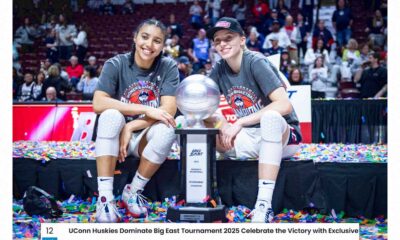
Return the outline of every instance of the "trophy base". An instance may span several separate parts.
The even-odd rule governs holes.
[[[169,207],[167,213],[167,220],[174,222],[183,222],[202,223],[225,222],[227,222],[226,213],[226,209],[224,205],[219,205],[215,208],[205,207],[192,207],[190,206],[177,208]]]

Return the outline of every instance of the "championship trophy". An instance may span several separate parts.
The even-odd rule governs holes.
[[[184,192],[184,204],[181,206],[174,206],[169,208],[167,214],[167,219],[173,222],[226,222],[225,211],[225,206],[217,204],[214,198],[216,187],[216,135],[220,131],[216,128],[206,128],[204,124],[203,120],[211,116],[218,109],[220,98],[220,92],[218,87],[213,80],[203,75],[196,74],[188,77],[183,80],[178,87],[176,92],[177,106],[184,116],[180,124],[177,118],[178,128],[174,131],[180,135],[181,182],[181,187]]]

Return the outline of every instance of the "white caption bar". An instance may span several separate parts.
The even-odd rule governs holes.
[[[183,239],[187,240],[222,239],[236,240],[249,239],[265,239],[284,240],[288,239],[305,240],[321,239],[328,240],[359,240],[359,224],[353,223],[344,224],[304,223],[257,224],[239,223],[234,224],[214,223],[209,224],[169,223],[150,223],[146,224],[140,223],[113,223],[107,224],[85,223],[43,223],[41,226],[41,240],[64,240],[68,239],[79,240],[86,240],[91,239],[102,240],[119,239],[117,240],[132,239],[161,240],[166,239]]]

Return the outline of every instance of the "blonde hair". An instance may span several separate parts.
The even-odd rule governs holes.
[[[357,50],[358,48],[358,43],[355,39],[351,38],[352,39],[349,39],[347,46],[348,49],[352,48],[353,50]]]
[[[48,70],[48,73],[49,77],[58,77],[60,74],[59,68],[55,65],[51,65]]]

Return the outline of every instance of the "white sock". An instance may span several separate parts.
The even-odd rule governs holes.
[[[113,190],[113,183],[114,177],[97,177],[98,187],[99,195],[99,199],[101,199],[101,197],[105,197],[107,201],[111,201],[114,199]]]
[[[137,170],[136,173],[131,183],[131,190],[134,194],[135,193],[138,191],[143,191],[143,190],[145,186],[148,182],[150,179],[143,177]]]
[[[259,179],[259,187],[256,205],[255,204],[256,207],[260,205],[260,204],[264,204],[264,206],[266,201],[267,207],[268,208],[270,208],[272,203],[272,199],[273,193],[275,186],[275,181],[263,179]]]

